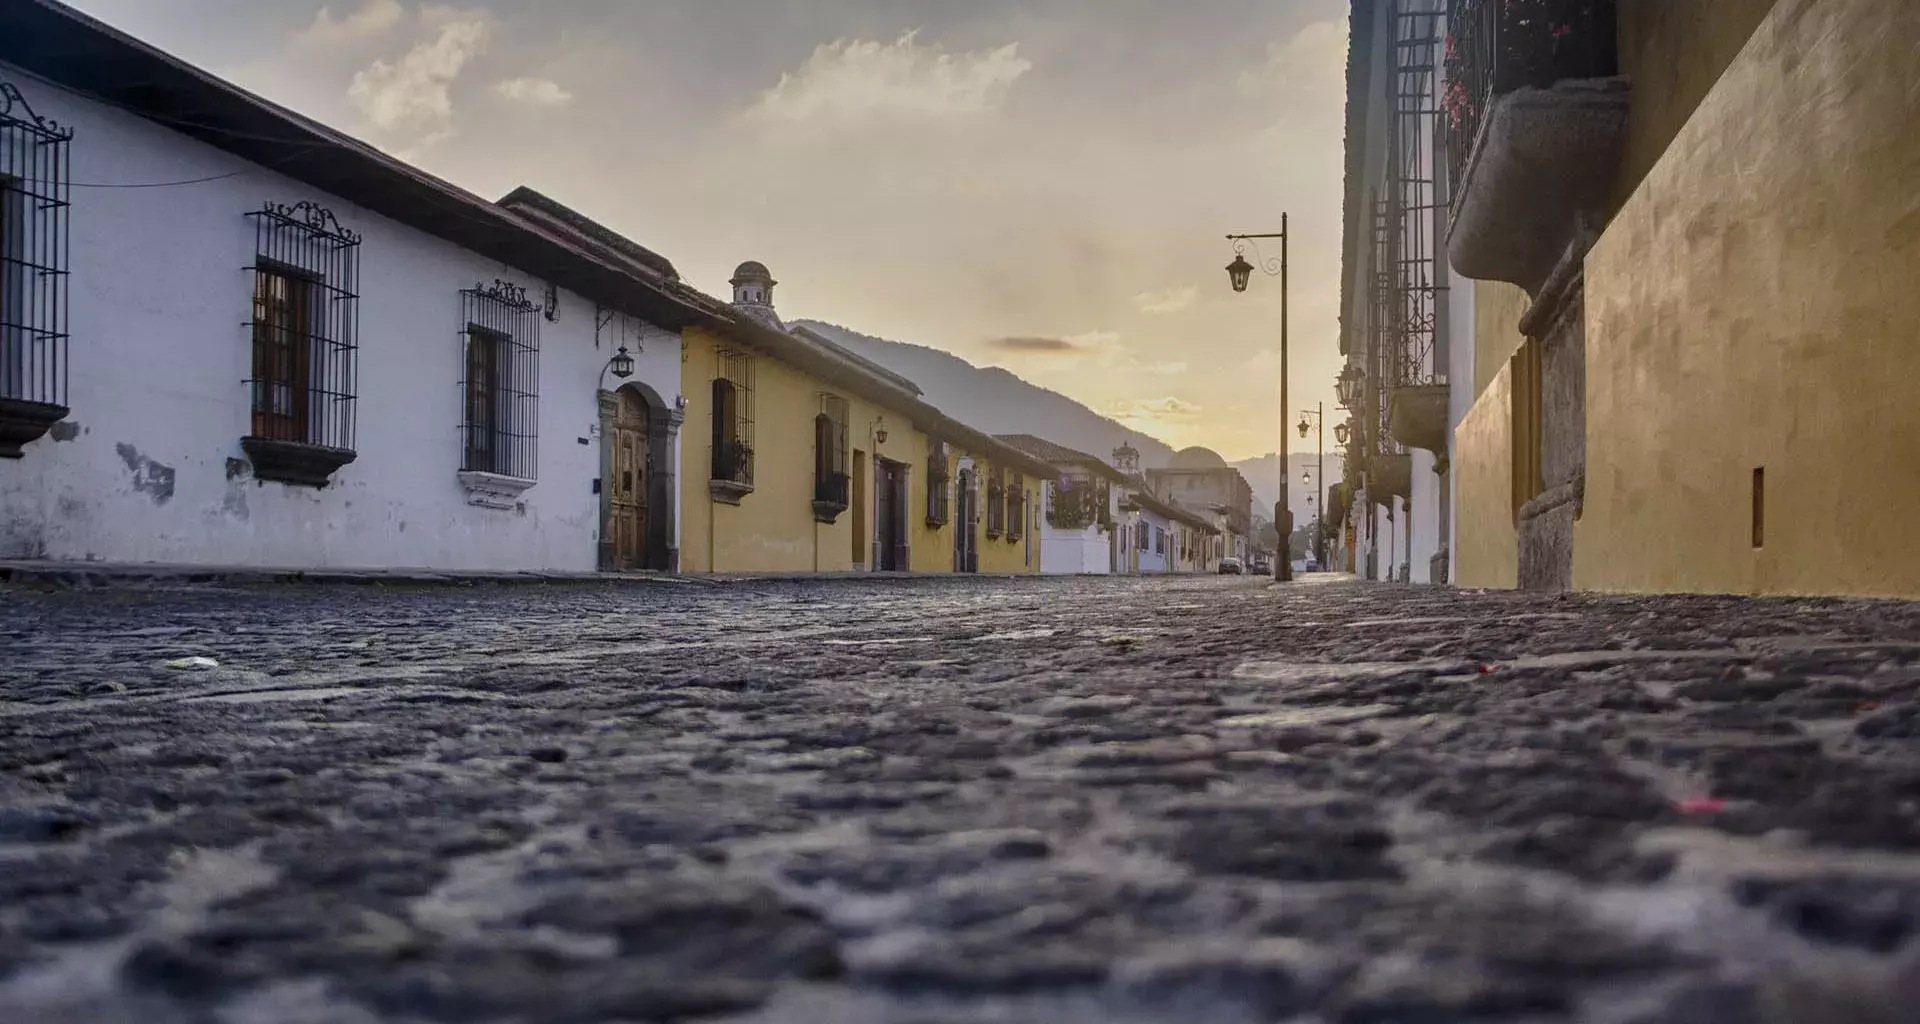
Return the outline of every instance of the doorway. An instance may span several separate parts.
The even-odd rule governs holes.
[[[974,471],[970,468],[964,468],[957,475],[954,519],[956,541],[955,570],[962,573],[974,573],[978,571],[977,504]]]
[[[850,506],[852,513],[851,563],[854,570],[866,569],[868,561],[867,540],[867,506],[865,480],[866,453],[855,449],[852,455],[850,481]]]
[[[877,498],[875,524],[876,568],[881,571],[903,572],[909,569],[907,542],[906,513],[907,505],[906,488],[907,468],[904,464],[884,459],[876,459],[875,488]]]
[[[612,457],[609,520],[606,533],[611,542],[611,569],[632,570],[649,568],[647,553],[648,497],[651,446],[649,441],[650,413],[646,399],[635,390],[630,388],[619,391],[612,427]]]

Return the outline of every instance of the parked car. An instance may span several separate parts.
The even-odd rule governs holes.
[[[1221,559],[1218,568],[1219,574],[1233,574],[1237,575],[1244,574],[1244,567],[1240,559],[1230,556]]]
[[[1272,569],[1271,563],[1264,558],[1256,558],[1248,568],[1248,571],[1254,574],[1266,575],[1271,573]]]

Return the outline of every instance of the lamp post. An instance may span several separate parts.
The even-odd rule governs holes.
[[[1343,464],[1350,466],[1351,452],[1346,450],[1350,435],[1350,427],[1346,421],[1335,425],[1334,431],[1337,444],[1343,448],[1343,459],[1350,460]],[[1336,525],[1343,542],[1345,537],[1344,520],[1346,516],[1350,515],[1351,495],[1347,495],[1348,500],[1343,506],[1343,523]]]
[[[1286,429],[1289,422],[1288,399],[1288,345],[1287,214],[1282,212],[1281,231],[1275,233],[1227,235],[1227,239],[1233,243],[1234,260],[1226,267],[1234,292],[1246,292],[1254,265],[1244,259],[1246,243],[1252,242],[1263,273],[1280,278],[1281,310],[1280,353],[1280,403],[1279,490],[1274,519],[1279,542],[1273,568],[1275,581],[1288,581],[1292,579],[1290,551],[1291,520],[1288,502],[1288,441]],[[1281,242],[1278,260],[1260,257],[1258,239],[1277,239]]]
[[[1324,571],[1326,564],[1324,545],[1324,443],[1325,430],[1323,402],[1317,402],[1313,410],[1304,410],[1297,428],[1303,441],[1309,432],[1310,420],[1318,426],[1317,449],[1317,468],[1319,488],[1309,493],[1319,499],[1315,504],[1315,524],[1313,538],[1313,548],[1317,565]]]

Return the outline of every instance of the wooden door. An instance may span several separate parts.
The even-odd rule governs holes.
[[[645,400],[631,390],[621,391],[614,424],[609,534],[612,541],[613,569],[624,570],[646,568],[647,479],[649,463],[648,416]]]
[[[875,534],[876,544],[876,560],[875,569],[881,571],[897,571],[899,567],[895,560],[896,548],[898,541],[895,529],[895,514],[897,495],[897,476],[894,464],[883,460],[876,460],[875,488],[876,492]]]
[[[956,571],[963,573],[977,572],[977,496],[975,488],[975,475],[971,469],[960,471],[956,487],[954,525],[956,536]]]
[[[857,570],[868,566],[866,478],[866,453],[856,450],[852,455],[850,479],[850,508],[852,512],[851,565]]]

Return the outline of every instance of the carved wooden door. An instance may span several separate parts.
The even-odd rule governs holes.
[[[625,570],[646,568],[647,473],[649,465],[648,418],[644,399],[631,391],[623,391],[617,411],[614,426],[610,522],[614,569]]]

